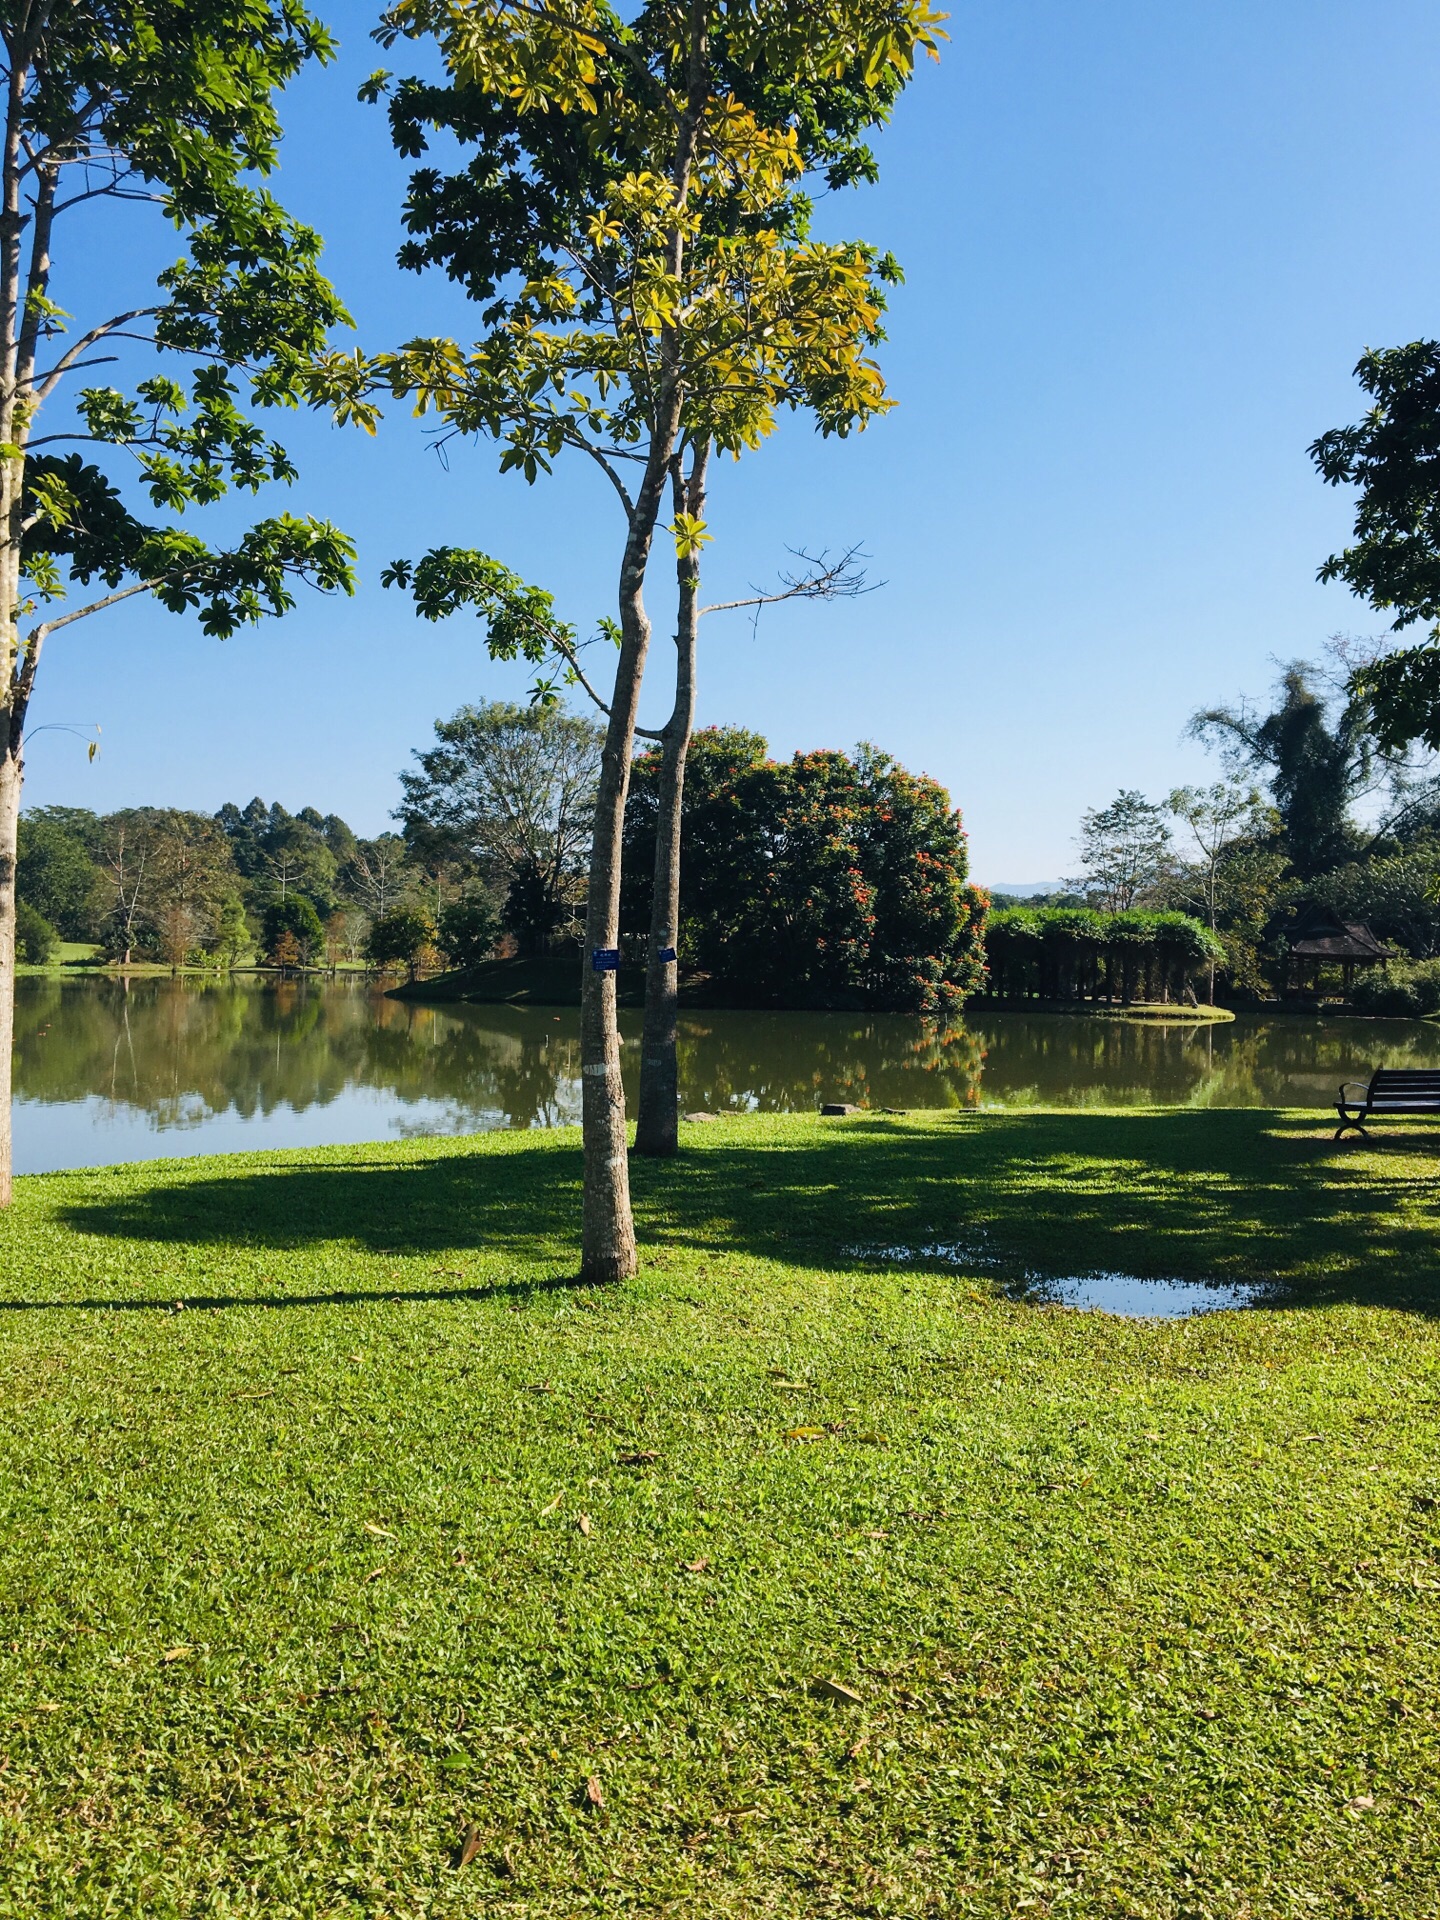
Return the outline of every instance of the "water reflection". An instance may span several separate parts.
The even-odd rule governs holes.
[[[387,999],[364,984],[36,977],[19,982],[16,1038],[17,1158],[24,1171],[185,1152],[569,1123],[579,1117],[578,1013],[503,1007],[421,1007]],[[682,1101],[688,1110],[812,1110],[821,1099],[897,1108],[1115,1104],[1324,1105],[1342,1078],[1366,1075],[1374,1066],[1440,1065],[1440,1031],[1422,1023],[1248,1018],[1220,1028],[1158,1027],[1075,1017],[987,1013],[946,1032],[897,1016],[761,1012],[709,1012],[685,1016],[681,1044]],[[627,1084],[633,1099],[639,1016],[625,1020]]]

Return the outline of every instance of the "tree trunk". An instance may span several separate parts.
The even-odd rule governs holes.
[[[0,1208],[11,1204],[13,1160],[11,1098],[16,970],[16,884],[18,821],[21,791],[21,766],[17,755],[8,751],[0,763]]]
[[[635,1147],[637,1153],[655,1157],[672,1156],[678,1149],[678,941],[681,865],[681,835],[686,758],[693,729],[698,618],[699,556],[693,551],[677,561],[678,588],[676,694],[672,714],[663,731],[651,919],[647,963],[639,1099]],[[676,511],[704,519],[708,444],[697,447],[688,484],[677,478],[674,488]]]
[[[596,956],[618,952],[622,835],[640,691],[651,630],[643,599],[645,571],[679,422],[680,402],[677,388],[654,432],[646,477],[634,507],[622,565],[619,601],[621,644],[597,786],[587,892],[581,1000],[583,1179],[581,1281],[606,1285],[632,1277],[638,1265],[629,1191],[625,1105],[616,1010],[617,972],[608,968],[596,970]]]
[[[589,868],[581,1007],[582,1118],[584,1161],[581,1280],[589,1284],[617,1282],[633,1276],[638,1264],[629,1192],[625,1110],[616,1009],[617,973],[594,968],[595,954],[618,950],[622,833],[640,692],[651,630],[642,595],[653,535],[679,438],[684,399],[681,341],[673,323],[661,330],[659,369],[644,478],[632,505],[618,591],[621,643],[598,782]],[[689,98],[679,126],[671,178],[675,213],[666,247],[668,273],[678,282],[684,265],[686,212],[708,77],[705,0],[690,0]]]

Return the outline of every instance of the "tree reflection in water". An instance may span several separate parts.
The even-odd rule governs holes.
[[[74,1127],[94,1129],[97,1114],[135,1124],[132,1157],[177,1149],[154,1133],[202,1132],[220,1117],[254,1127],[258,1146],[270,1115],[311,1115],[304,1140],[355,1139],[357,1101],[374,1134],[564,1125],[579,1118],[578,1015],[572,1010],[466,1006],[425,1007],[388,999],[365,982],[30,977],[18,983],[16,1085],[23,1115],[25,1103],[74,1108]],[[1367,1076],[1375,1066],[1440,1065],[1440,1031],[1423,1023],[1250,1016],[1220,1027],[1156,1026],[1082,1017],[982,1013],[948,1031],[897,1015],[708,1011],[683,1017],[680,1057],[683,1105],[706,1110],[812,1110],[822,1099],[897,1108],[1051,1105],[1325,1105],[1342,1078]],[[634,1099],[639,1015],[626,1029],[625,1080]],[[350,1104],[344,1129],[324,1112]]]

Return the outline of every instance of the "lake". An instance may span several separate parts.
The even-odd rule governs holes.
[[[580,1117],[578,1011],[487,1006],[424,1007],[388,999],[367,982],[271,982],[245,976],[221,980],[36,976],[18,982],[15,1084],[16,1170],[27,1172],[190,1154],[573,1123]],[[812,1110],[824,1099],[912,1109],[1049,1105],[1327,1106],[1342,1078],[1366,1078],[1376,1065],[1440,1066],[1440,1028],[1418,1022],[1248,1015],[1222,1026],[1155,1025],[1057,1015],[977,1012],[948,1031],[887,1015],[713,1011],[683,1016],[680,1045],[682,1100],[686,1110]],[[639,1014],[622,1015],[628,1085],[633,1099]]]

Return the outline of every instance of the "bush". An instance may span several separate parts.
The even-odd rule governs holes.
[[[23,964],[44,965],[51,959],[57,942],[56,929],[32,906],[22,900],[16,906],[16,958]]]
[[[499,918],[490,897],[483,893],[471,893],[450,903],[441,912],[438,931],[439,943],[453,966],[466,967],[478,964],[490,956],[499,933]]]
[[[307,964],[323,938],[323,928],[317,910],[311,901],[303,895],[293,894],[283,901],[275,902],[265,908],[262,939],[265,953],[275,964],[286,965]]]
[[[1417,1017],[1440,1012],[1440,958],[1393,966],[1384,969],[1371,969],[1356,982],[1351,997],[1355,1010],[1369,1014],[1399,1017]]]
[[[367,956],[380,967],[404,964],[413,980],[421,956],[436,943],[436,929],[428,914],[416,908],[401,908],[376,920],[372,926],[367,944]]]

